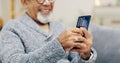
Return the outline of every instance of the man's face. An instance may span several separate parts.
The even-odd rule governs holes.
[[[38,13],[45,16],[49,15],[53,9],[54,0],[26,0],[27,4],[26,2],[27,12],[29,15],[29,16],[33,18],[34,20],[39,21],[37,17],[38,17]]]

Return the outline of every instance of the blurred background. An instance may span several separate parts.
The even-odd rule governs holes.
[[[71,27],[75,27],[76,24],[79,16],[86,15],[92,15],[91,23],[95,23],[96,24],[101,26],[96,26],[96,25],[91,28],[92,31],[91,32],[94,38],[93,45],[93,46],[96,50],[98,54],[98,57],[96,63],[119,63],[120,53],[120,0],[56,0],[55,2],[55,6],[52,14],[52,19],[55,21],[61,21]],[[13,19],[22,17],[23,13],[24,15],[25,10],[22,6],[20,2],[20,0],[0,0],[0,28],[9,21]],[[110,28],[110,29],[108,28],[109,26]],[[114,29],[117,28],[116,30]]]
[[[103,26],[116,27],[120,27],[120,0],[56,0],[55,3],[55,5],[52,18],[54,19],[52,20],[58,20],[63,22],[68,25],[73,26],[75,26],[76,22],[78,17],[82,15],[92,15],[92,20],[91,18],[92,23],[95,23]],[[25,11],[23,7],[21,5],[20,0],[0,0],[0,26],[2,26],[12,19],[21,17],[24,13]]]

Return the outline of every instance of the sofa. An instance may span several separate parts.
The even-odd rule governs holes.
[[[92,34],[94,39],[93,42],[93,47],[96,49],[97,53],[97,58],[96,63],[120,63],[120,29],[118,28],[111,28],[103,26],[96,25],[92,25],[90,26],[91,34]]]

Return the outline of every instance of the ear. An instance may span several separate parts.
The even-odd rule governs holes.
[[[23,7],[26,7],[27,5],[27,0],[21,0],[21,5],[22,3]]]
[[[27,5],[27,0],[21,0],[22,5],[25,6]]]

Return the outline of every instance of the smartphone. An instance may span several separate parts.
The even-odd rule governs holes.
[[[91,15],[85,15],[83,16],[79,16],[78,19],[76,26],[78,28],[83,27],[87,29],[88,31],[89,24],[91,19]]]

